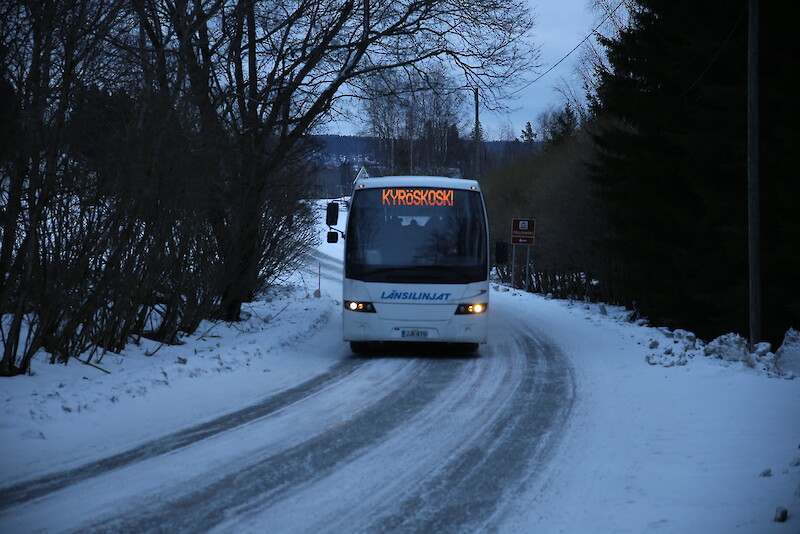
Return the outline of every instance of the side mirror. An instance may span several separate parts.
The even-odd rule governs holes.
[[[508,242],[502,241],[497,241],[495,244],[495,264],[506,264],[509,260],[509,246]]]
[[[333,231],[329,231],[327,234],[327,242],[330,243],[338,243],[338,238],[339,234],[337,232]]]
[[[339,207],[339,202],[332,202],[327,204],[326,219],[326,225],[331,226],[336,225],[338,221]]]

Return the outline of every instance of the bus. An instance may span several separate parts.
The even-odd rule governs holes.
[[[485,203],[478,183],[474,180],[425,176],[357,177],[350,203],[347,225],[344,233],[343,322],[343,338],[355,353],[367,350],[370,342],[390,342],[394,341],[454,343],[471,352],[487,341],[489,296],[489,231]],[[328,205],[328,226],[336,224],[339,206]],[[332,230],[327,237],[329,242],[338,241],[338,233]]]

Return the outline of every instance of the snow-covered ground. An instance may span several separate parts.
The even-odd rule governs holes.
[[[697,354],[676,366],[663,354],[664,347],[674,347],[679,354],[688,343],[668,332],[627,322],[625,309],[607,307],[608,316],[598,313],[599,305],[550,301],[534,295],[500,293],[506,298],[495,298],[493,307],[506,306],[520,317],[529,317],[537,333],[554,340],[571,360],[576,377],[576,402],[569,429],[551,469],[548,486],[531,497],[526,520],[509,531],[526,532],[529,525],[536,525],[536,532],[673,532],[677,533],[770,532],[800,533],[800,380],[786,380],[745,364]],[[791,516],[787,524],[773,522],[777,506],[787,508]],[[656,355],[669,365],[650,364]]]
[[[800,533],[800,380],[781,375],[771,353],[737,355],[735,338],[709,349],[688,332],[671,332],[628,321],[629,312],[616,307],[554,300],[494,285],[491,296],[493,321],[513,321],[566,354],[575,379],[575,401],[556,452],[536,483],[501,505],[491,523],[501,532],[553,532]],[[246,307],[247,319],[237,324],[207,323],[177,346],[161,346],[145,340],[119,354],[106,354],[96,368],[74,361],[65,366],[49,366],[43,353],[33,361],[32,375],[0,379],[0,444],[0,490],[51,473],[72,468],[122,452],[172,432],[239,410],[330,370],[348,353],[340,339],[340,285],[334,274],[342,245],[322,244],[305,269],[289,277],[262,300]],[[789,510],[787,522],[773,521],[778,506]],[[10,532],[11,518],[0,513],[0,532]],[[58,531],[61,525],[55,516],[47,529]]]

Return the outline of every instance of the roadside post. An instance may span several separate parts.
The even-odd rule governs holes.
[[[512,254],[512,287],[516,289],[516,245],[526,246],[526,258],[525,281],[524,290],[529,291],[531,247],[533,246],[535,238],[535,219],[529,218],[512,218],[512,230],[511,234]]]

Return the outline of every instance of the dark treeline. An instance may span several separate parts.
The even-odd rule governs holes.
[[[486,195],[493,235],[497,240],[508,240],[511,232],[511,217],[536,218],[536,241],[531,251],[531,278],[528,285],[535,292],[551,293],[560,298],[602,300],[610,302],[613,298],[605,281],[609,263],[608,255],[595,244],[602,234],[599,224],[600,203],[594,195],[586,164],[594,159],[594,146],[590,135],[574,127],[557,135],[553,130],[537,132],[548,140],[543,151],[518,155],[508,166],[498,168],[481,181]],[[520,288],[524,283],[523,276],[527,251],[524,247],[518,247],[516,257],[517,275],[515,283]],[[510,281],[511,265],[501,267],[502,275]]]
[[[601,39],[608,61],[597,66],[597,89],[579,133],[564,143],[551,144],[544,154],[493,175],[488,184],[501,215],[499,236],[505,236],[510,205],[514,216],[536,216],[538,234],[533,265],[551,280],[564,280],[564,296],[600,298],[634,308],[657,324],[690,329],[708,338],[732,331],[748,333],[747,72],[747,2],[637,0],[631,8],[629,25],[615,35]],[[800,218],[796,208],[800,190],[798,178],[797,121],[793,81],[798,70],[791,26],[799,13],[798,6],[760,10],[760,179],[764,340],[779,344],[787,328],[800,326]],[[574,283],[576,273],[585,273],[584,285]]]
[[[428,1],[401,3],[384,0],[302,0],[295,2],[236,0],[3,0],[0,4],[0,329],[3,345],[0,376],[27,372],[33,354],[44,348],[56,362],[118,350],[142,335],[168,344],[195,330],[203,318],[238,321],[242,307],[301,257],[313,240],[306,167],[315,144],[304,141],[332,113],[338,100],[378,72],[426,70],[425,63],[456,66],[462,78],[489,97],[502,97],[501,86],[535,61],[536,51],[526,37],[532,24],[523,3],[477,0],[464,9],[460,2]]]

